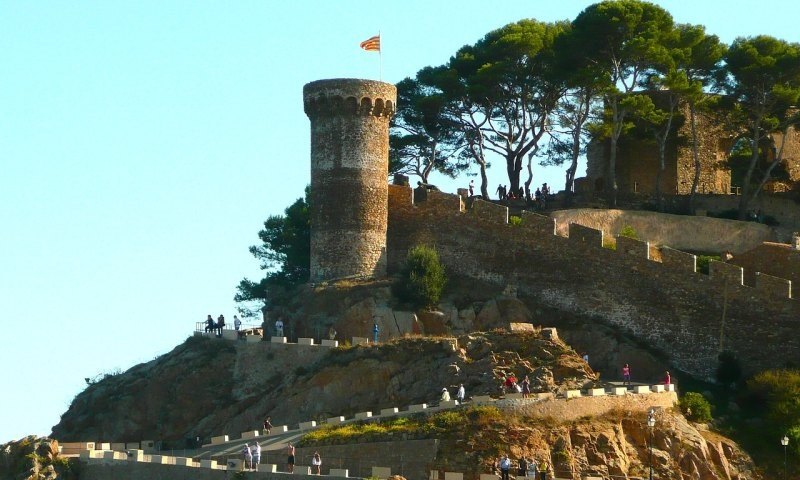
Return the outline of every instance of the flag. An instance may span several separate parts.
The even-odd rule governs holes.
[[[367,51],[376,51],[380,52],[380,35],[376,35],[360,43],[360,47]]]

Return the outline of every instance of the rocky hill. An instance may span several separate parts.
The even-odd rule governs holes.
[[[548,339],[537,331],[513,334],[500,332],[464,335],[456,339],[439,337],[408,337],[375,346],[343,347],[332,349],[279,345],[262,342],[253,344],[197,337],[193,337],[167,354],[91,385],[76,397],[53,430],[53,436],[64,441],[92,439],[107,441],[133,441],[155,438],[179,449],[192,439],[257,429],[265,415],[271,415],[276,425],[349,414],[360,411],[434,401],[443,387],[456,387],[462,382],[470,395],[496,393],[503,377],[512,372],[519,376],[529,375],[536,391],[557,391],[585,386],[597,377],[571,348],[557,339]]]

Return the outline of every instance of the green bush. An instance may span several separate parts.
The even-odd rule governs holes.
[[[508,220],[509,225],[514,226],[520,226],[522,223],[522,218],[518,216],[513,216],[513,215],[509,217],[509,222]]]
[[[619,235],[620,236],[630,238],[635,240],[639,240],[638,235],[636,231],[630,225],[626,225],[620,230]]]
[[[406,261],[399,278],[393,286],[395,295],[402,301],[410,303],[418,308],[431,306],[438,303],[447,280],[444,269],[439,259],[438,254],[435,249],[427,246],[416,246],[409,251]]]
[[[689,420],[697,422],[709,422],[712,418],[711,405],[702,394],[695,392],[688,392],[679,400],[679,406],[682,412]]]
[[[696,262],[697,272],[702,273],[708,275],[709,273],[709,264],[711,260],[720,261],[721,257],[717,255],[697,255]]]
[[[751,397],[751,402],[766,410],[768,420],[773,424],[776,429],[782,429],[788,426],[800,426],[800,370],[792,369],[780,369],[776,370],[767,370],[758,374],[747,382],[748,392]]]

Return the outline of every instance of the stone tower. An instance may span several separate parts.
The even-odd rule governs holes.
[[[380,277],[387,273],[386,243],[388,200],[388,130],[390,117],[394,113],[396,101],[396,86],[376,81],[353,79],[331,79],[312,82],[303,87],[304,109],[311,122],[311,177],[310,200],[311,238],[310,281],[314,282],[347,277]]]

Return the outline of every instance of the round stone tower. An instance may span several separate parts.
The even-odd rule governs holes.
[[[386,274],[386,241],[388,202],[388,130],[390,117],[394,113],[396,101],[396,86],[376,81],[353,79],[331,79],[312,82],[303,87],[304,109],[311,122],[311,176],[310,199],[311,241],[310,278],[312,282],[348,277],[380,277]]]

